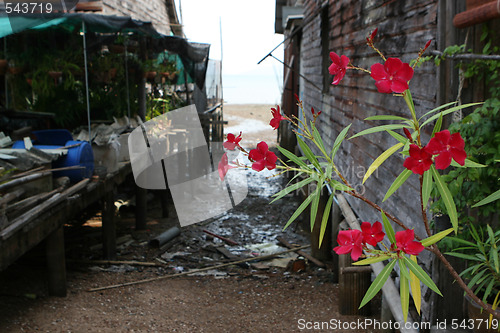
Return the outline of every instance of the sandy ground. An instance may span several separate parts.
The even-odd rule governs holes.
[[[290,215],[300,202],[298,196],[288,196],[269,206],[270,196],[286,184],[286,179],[279,177],[267,179],[261,174],[250,171],[248,175],[249,193],[246,199],[234,209],[221,216],[200,224],[183,228],[181,234],[162,249],[151,248],[147,241],[178,223],[173,205],[169,206],[170,215],[166,218],[162,217],[158,196],[152,194],[148,203],[148,230],[139,232],[134,229],[133,207],[121,207],[117,220],[117,236],[126,241],[118,246],[118,260],[130,260],[155,263],[159,266],[113,265],[99,265],[94,262],[84,264],[80,261],[100,259],[100,214],[97,209],[93,218],[84,224],[65,228],[68,296],[63,298],[47,296],[43,245],[35,249],[0,274],[0,332],[308,332],[376,332],[372,330],[339,330],[332,326],[341,322],[354,322],[365,317],[339,315],[339,287],[332,282],[333,275],[330,269],[320,269],[309,264],[304,270],[295,272],[286,267],[270,266],[267,260],[255,265],[232,266],[206,272],[197,276],[166,278],[172,274],[223,263],[229,261],[215,249],[223,246],[235,255],[242,257],[253,255],[256,250],[248,250],[252,245],[277,243],[276,237],[280,235],[297,245],[309,244],[309,235],[298,225],[293,225],[284,232],[280,231]],[[260,141],[275,142],[276,134],[268,125],[271,105],[226,105],[223,110],[231,132],[243,131],[243,146],[250,148]],[[152,282],[92,292],[88,289],[159,277],[163,279]],[[206,229],[238,242],[239,246],[229,246],[216,238],[209,237],[202,229]],[[374,313],[378,311],[376,302],[372,305]],[[127,193],[126,187],[119,192]],[[307,330],[315,327],[323,329]]]

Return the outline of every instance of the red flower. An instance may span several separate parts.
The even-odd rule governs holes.
[[[224,153],[218,165],[218,170],[221,181],[224,181],[225,175],[227,174],[228,170],[236,167],[228,165],[228,158],[226,153]]]
[[[333,249],[338,255],[342,254],[351,253],[351,257],[353,261],[357,261],[362,254],[362,243],[363,237],[361,231],[353,229],[354,230],[345,230],[339,231],[337,239],[338,246]]]
[[[403,166],[409,170],[416,174],[423,175],[424,172],[430,169],[430,167],[432,164],[432,155],[426,152],[424,148],[419,148],[416,144],[411,144],[409,150],[410,156],[405,159]]]
[[[424,250],[424,246],[419,242],[414,240],[414,230],[403,230],[405,231],[400,231],[395,234],[396,243],[396,247],[398,251],[402,251],[407,254],[413,255],[417,255]]]
[[[435,135],[429,142],[425,148],[426,152],[433,155],[439,155],[435,158],[436,168],[439,169],[446,169],[451,163],[452,158],[459,164],[463,166],[467,155],[464,149],[465,144],[463,139],[459,133],[450,134],[449,130],[445,130],[435,133]]]
[[[237,138],[235,135],[231,133],[227,134],[227,141],[223,143],[224,148],[225,148],[229,150],[234,150],[238,145],[239,147],[239,143],[241,140],[241,131]]]
[[[253,161],[252,169],[256,171],[261,171],[265,168],[272,171],[276,166],[277,156],[272,152],[268,150],[268,145],[263,141],[257,145],[257,149],[252,149],[249,154],[249,159]]]
[[[335,52],[330,52],[330,57],[333,63],[329,66],[328,70],[331,75],[336,75],[332,83],[332,84],[336,85],[342,80],[345,75],[348,65],[350,61],[348,57],[344,55],[343,54],[340,58]]]
[[[382,241],[385,236],[385,234],[382,230],[382,225],[380,222],[376,221],[372,226],[369,222],[362,222],[361,227],[363,239],[363,242],[369,244],[373,246],[376,246],[378,242]]]
[[[373,43],[374,37],[376,36],[378,29],[379,28],[375,28],[372,32],[370,36],[370,37],[365,38],[367,39],[367,43],[370,45],[374,44]]]
[[[277,108],[271,108],[271,110],[273,117],[270,122],[270,124],[275,130],[278,129],[279,125],[282,120],[286,120],[287,119],[282,116],[281,117],[280,108],[278,104]]]
[[[414,71],[407,63],[403,63],[399,58],[388,58],[384,65],[378,63],[371,65],[371,76],[376,82],[375,84],[379,92],[384,93],[401,93],[408,89],[408,82],[413,76]]]

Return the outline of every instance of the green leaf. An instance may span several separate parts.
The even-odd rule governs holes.
[[[421,244],[425,247],[427,247],[431,245],[436,243],[445,237],[452,232],[453,232],[454,228],[450,228],[435,234],[429,237],[422,240],[421,239]]]
[[[402,143],[405,144],[409,141],[407,138],[391,130],[387,130],[388,133],[397,140]]]
[[[362,300],[359,308],[360,308],[367,304],[379,291],[383,286],[389,277],[396,263],[396,260],[393,260],[385,266],[370,286]]]
[[[287,187],[279,192],[273,195],[273,197],[276,197],[269,203],[272,203],[290,193],[310,183],[315,180],[311,177],[309,177],[305,179]]]
[[[458,231],[458,216],[455,204],[452,196],[448,188],[435,168],[432,164],[431,168],[434,180],[442,199],[443,203],[444,203],[449,217],[456,234]]]
[[[323,186],[323,182],[318,182],[315,191],[312,195],[313,197],[311,206],[310,211],[310,221],[311,233],[312,231],[315,223],[318,210],[319,202],[321,195],[321,190]]]
[[[362,131],[350,137],[349,140],[354,138],[357,137],[382,131],[398,129],[405,128],[410,128],[410,126],[402,124],[390,124],[386,125],[383,125],[370,128]]]
[[[367,120],[400,120],[405,121],[409,119],[403,117],[392,115],[377,115],[375,116],[371,116],[364,119]]]
[[[408,267],[416,276],[416,277],[431,289],[441,296],[443,296],[436,285],[435,284],[432,280],[418,264],[411,260],[405,257],[403,257],[403,259]]]
[[[418,119],[419,121],[426,117],[427,116],[431,114],[439,111],[443,109],[456,103],[456,101],[454,101],[442,105],[436,108],[431,110],[426,113],[421,117]]]
[[[481,104],[483,103],[468,103],[470,104],[465,104],[456,106],[449,109],[445,111],[442,111],[440,114],[434,115],[429,118],[420,125],[420,128],[433,121],[440,117],[441,115],[444,116],[453,112],[469,107]]]
[[[482,270],[473,276],[468,284],[469,289],[470,288],[476,284],[483,275],[487,270],[488,269],[484,269]]]
[[[313,136],[315,140],[320,147],[323,152],[327,152],[326,151],[324,144],[324,143],[319,132],[314,124],[311,123],[313,132]]]
[[[393,228],[384,212],[385,211],[381,211],[382,218],[384,229],[391,243],[392,244],[396,244],[395,235],[394,229]]]
[[[473,208],[488,204],[499,199],[500,199],[500,190],[497,190],[497,191],[493,193],[479,202],[472,206],[472,208]]]
[[[451,165],[455,167],[466,168],[483,168],[488,166],[473,161],[468,159],[465,160],[464,166],[462,166],[452,159],[451,164]]]
[[[301,167],[306,168],[304,169],[310,170],[306,163],[304,163],[301,159],[291,152],[283,148],[278,145],[277,147],[282,154],[287,157],[287,158]]]
[[[443,119],[443,115],[441,111],[439,118],[437,120],[432,133],[431,136],[431,138],[434,137],[435,133],[439,132],[441,128]]]
[[[487,300],[489,296],[490,295],[494,285],[495,285],[496,282],[495,279],[492,279],[489,283],[485,290],[484,295],[482,301],[485,303],[487,303]]]
[[[340,145],[345,138],[352,124],[350,124],[340,132],[335,141],[330,155],[331,156],[331,160],[333,160],[340,146]]]
[[[425,207],[426,209],[429,200],[432,189],[432,176],[431,172],[429,170],[425,171],[423,175],[422,190],[422,201],[423,207]]]
[[[290,218],[286,224],[283,229],[284,230],[303,212],[307,207],[311,201],[312,200],[312,196],[310,194],[302,203],[297,209],[294,213]]]
[[[333,204],[333,200],[335,195],[334,191],[330,196],[327,202],[324,210],[322,219],[321,224],[319,240],[319,248],[321,247],[324,236],[329,219],[331,209]]]
[[[420,314],[421,306],[421,290],[420,281],[415,274],[411,271],[410,272],[410,285],[414,302],[415,307],[418,313],[419,314]],[[414,261],[416,265],[417,263],[418,265],[416,256],[412,255],[411,254],[410,259],[410,260]]]
[[[405,145],[402,143],[397,143],[397,144],[391,147],[385,151],[379,156],[378,156],[370,166],[367,171],[363,179],[362,183],[364,183],[377,168],[389,157],[393,154],[399,149]]]
[[[404,274],[400,274],[400,295],[402,310],[405,323],[407,320],[408,313],[409,307],[409,285],[407,276],[403,273]],[[401,272],[405,271],[407,275],[408,274],[407,269],[405,265],[401,265],[404,261],[400,260],[399,259],[401,270]]]
[[[375,263],[383,261],[388,259],[392,257],[390,255],[382,254],[384,255],[379,255],[374,257],[370,257],[356,262],[353,262],[352,265],[366,265]]]
[[[309,147],[301,138],[297,136],[297,141],[302,151],[309,161],[319,170],[321,169],[321,168],[318,161],[312,151]]]
[[[335,190],[346,192],[352,191],[354,189],[350,187],[337,181],[333,179],[331,179],[329,183],[331,187],[333,192],[337,191]]]
[[[412,115],[413,120],[415,124],[419,124],[418,123],[416,116],[415,108],[413,100],[411,95],[411,91],[408,89],[402,93],[405,101],[407,104]]]
[[[384,199],[381,201],[383,202],[387,199],[404,183],[409,177],[412,173],[412,171],[407,169],[404,169],[398,177],[393,182],[385,195]]]
[[[475,261],[481,261],[476,257],[474,256],[461,253],[449,252],[448,252],[445,254],[456,257],[463,259]]]

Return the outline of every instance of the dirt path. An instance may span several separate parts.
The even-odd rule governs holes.
[[[254,249],[251,245],[277,244],[276,236],[282,236],[295,244],[309,244],[308,235],[299,227],[292,226],[282,233],[282,227],[299,202],[296,196],[285,197],[281,202],[269,205],[270,196],[285,185],[285,179],[278,177],[267,179],[260,174],[250,171],[248,175],[249,194],[241,204],[224,215],[204,223],[183,228],[180,236],[166,245],[168,249],[159,250],[148,246],[148,240],[176,224],[175,209],[170,207],[171,215],[167,218],[161,217],[161,207],[157,196],[151,195],[149,204],[148,230],[139,233],[134,230],[133,208],[121,207],[117,223],[118,237],[125,240],[119,247],[118,260],[132,260],[158,263],[159,267],[83,264],[72,260],[87,260],[100,259],[100,218],[99,213],[84,225],[65,228],[66,239],[68,282],[68,296],[64,298],[50,297],[46,293],[43,247],[36,249],[0,274],[0,332],[299,332],[308,327],[324,327],[313,332],[376,332],[372,330],[344,330],[326,329],[326,324],[336,325],[340,322],[354,322],[365,317],[339,315],[338,302],[338,286],[332,283],[332,272],[309,265],[305,271],[293,272],[282,266],[283,260],[274,261],[275,266],[270,266],[267,260],[253,266],[233,266],[208,272],[198,276],[180,277],[96,292],[87,291],[92,288],[152,278],[226,262],[228,261],[216,248],[224,247],[235,255],[245,257],[264,250]],[[229,105],[224,107],[225,117],[231,130],[242,131],[249,148],[263,138],[268,142],[275,140],[275,132],[266,128],[270,114],[270,106],[251,106]],[[216,238],[208,237],[203,228],[238,242],[239,246],[229,246]],[[237,127],[249,117],[255,120],[250,127]]]

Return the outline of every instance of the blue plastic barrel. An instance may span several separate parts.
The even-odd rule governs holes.
[[[77,146],[69,148],[67,154],[62,156],[52,164],[54,168],[68,167],[73,166],[80,166],[84,167],[83,169],[67,170],[54,172],[54,177],[60,177],[65,176],[69,177],[72,182],[77,182],[85,178],[89,178],[92,176],[94,169],[94,155],[90,144],[86,141],[77,141],[69,140],[63,145],[34,145],[35,148],[42,149],[57,149],[66,146],[77,145]],[[11,148],[18,149],[25,149],[24,141],[16,141]]]

